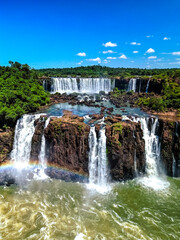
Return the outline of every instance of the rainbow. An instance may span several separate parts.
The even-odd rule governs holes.
[[[87,178],[88,180],[88,174],[80,172],[79,172],[72,170],[66,168],[53,163],[54,164],[48,163],[47,164],[47,168],[54,169],[56,169],[64,172],[65,173],[74,174],[80,177]],[[0,172],[2,169],[2,171],[9,168],[14,168],[14,161],[9,161],[11,160],[4,162],[0,164]],[[33,168],[39,168],[39,166],[38,161],[30,161],[28,165],[28,167]]]

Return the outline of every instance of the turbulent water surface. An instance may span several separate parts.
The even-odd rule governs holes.
[[[161,239],[165,240],[173,239],[175,240],[180,239],[179,198],[180,200],[180,179],[175,179],[169,178],[170,186],[162,191],[157,191],[146,188],[137,183],[137,180],[117,184],[113,185],[111,191],[105,194],[101,194],[88,188],[85,184],[73,183],[68,183],[58,180],[34,180],[30,182],[28,186],[22,188],[18,186],[4,187],[0,187],[0,239],[6,240],[19,239],[43,240],[45,239],[52,240],[59,239],[63,240],[100,239],[127,239],[131,240],[140,239]]]

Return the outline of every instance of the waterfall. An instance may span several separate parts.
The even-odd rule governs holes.
[[[141,79],[139,79],[139,94],[141,91]]]
[[[169,182],[167,182],[165,178],[162,174],[160,176],[159,170],[158,172],[160,165],[160,142],[159,137],[156,133],[156,130],[158,126],[158,119],[150,119],[152,120],[152,124],[150,130],[148,129],[149,119],[150,118],[137,118],[137,122],[138,120],[141,124],[141,126],[143,133],[143,137],[145,141],[145,147],[146,171],[146,177],[139,179],[139,182],[146,186],[154,189],[155,190],[161,190],[168,187],[169,186]]]
[[[173,153],[172,155],[172,160],[173,158],[172,165],[172,177],[175,177],[176,175],[176,161]]]
[[[97,182],[97,169],[98,165],[97,160],[98,162],[97,150],[97,146],[98,146],[97,142],[97,138],[95,128],[95,126],[93,126],[90,128],[89,139],[89,150],[90,148],[89,155],[89,182],[93,184],[96,184]]]
[[[98,93],[103,90],[106,94],[107,93],[113,90],[115,86],[115,80],[107,79],[109,78],[51,78],[51,93],[57,93],[55,92],[64,93],[71,93],[75,92],[80,93],[87,93],[91,94]],[[42,85],[46,86],[45,83]]]
[[[105,126],[102,124],[100,129],[98,139],[97,138],[96,132],[95,130],[95,126],[91,126],[89,136],[89,150],[90,148],[89,155],[89,182],[90,184],[94,184],[102,187],[105,188],[107,187],[108,179],[109,178],[107,162],[106,151],[106,143]]]
[[[141,126],[143,131],[143,134],[145,142],[145,146],[146,162],[146,172],[148,176],[158,176],[158,166],[160,158],[160,149],[159,138],[156,134],[156,130],[158,122],[158,121],[157,117],[152,123],[151,130],[148,130],[148,123],[149,119],[144,118],[140,118],[139,121],[141,122]]]
[[[147,83],[146,89],[146,93],[148,93],[149,86],[150,78]]]
[[[130,80],[128,86],[127,92],[133,91],[136,92],[136,85],[137,79],[133,78],[131,79]]]
[[[34,124],[35,120],[39,118],[40,116],[40,114],[35,114],[37,115],[23,115],[17,122],[15,129],[15,133],[14,140],[13,149],[11,153],[11,159],[14,160],[15,166],[17,166],[19,168],[27,167],[29,163],[31,150],[31,145],[32,139],[35,129]]]
[[[39,159],[39,164],[40,168],[42,168],[44,170],[46,166],[46,145],[44,133],[43,133],[42,137],[41,146],[40,152],[38,157]],[[44,129],[48,126],[50,119],[50,117],[46,119]]]

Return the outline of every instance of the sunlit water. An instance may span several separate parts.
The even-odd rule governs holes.
[[[58,180],[47,179],[42,181],[33,180],[25,187],[21,187],[13,185],[9,187],[0,187],[0,239],[6,240],[19,239],[43,240],[45,239],[52,240],[59,239],[57,240],[101,239],[105,239],[109,240],[114,239],[126,239],[130,240],[149,239],[157,240],[160,239],[167,240],[172,239],[176,240],[180,239],[180,205],[179,201],[180,197],[180,179],[175,179],[169,178],[170,186],[163,190],[155,191],[149,188],[142,186],[135,180],[124,183],[118,183],[113,185],[111,191],[105,194],[101,194],[93,190],[87,189],[86,184],[74,183],[68,183]]]

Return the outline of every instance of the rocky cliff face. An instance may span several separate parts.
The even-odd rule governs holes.
[[[160,118],[159,123],[160,123],[159,132],[161,139],[161,157],[164,168],[167,175],[176,177],[180,176],[180,123],[167,120],[161,120]]]
[[[139,173],[143,173],[145,169],[145,155],[144,157],[145,146],[143,138],[143,134],[139,123],[128,122],[124,122],[120,121],[116,118],[112,119],[109,118],[106,120],[107,124],[106,128],[107,144],[107,153],[110,167],[111,177],[115,180],[120,180],[131,179],[136,176],[137,172]],[[111,125],[110,123],[111,120]]]
[[[14,132],[13,130],[10,130],[6,131],[1,131],[0,134],[0,163],[1,163],[8,159],[13,146],[13,138]]]
[[[40,118],[36,120],[34,124],[35,124],[35,130],[32,140],[31,151],[31,155],[30,157],[31,161],[38,161],[38,157],[40,152],[41,146],[42,134],[43,134],[45,122],[46,116],[41,116]]]
[[[88,162],[89,144],[88,140],[90,127],[83,122],[83,118],[73,115],[66,110],[64,116],[61,118],[52,118],[47,128],[44,130],[44,126],[46,118],[42,116],[42,117],[35,121],[35,132],[33,136],[31,150],[31,161],[38,161],[38,157],[40,152],[41,146],[42,134],[44,133],[46,141],[46,156],[48,164],[57,166],[62,169],[66,169],[78,173],[88,175]],[[107,153],[110,171],[112,179],[117,180],[122,180],[131,179],[136,176],[137,173],[143,173],[145,169],[145,158],[144,154],[145,150],[142,130],[139,123],[127,122],[122,121],[121,116],[117,116],[107,117],[105,120],[106,126],[107,148]],[[161,160],[166,173],[170,176],[180,176],[180,123],[164,119],[160,119],[158,128],[161,144]],[[0,132],[0,163],[7,160],[13,145],[13,131],[6,132]],[[95,123],[97,135],[99,131],[100,125],[95,122],[102,117],[102,115],[93,115],[91,123]],[[53,178],[53,173],[50,174]]]
[[[162,88],[162,84],[161,80],[157,81],[151,79],[149,83],[148,92],[150,93],[152,92],[157,94],[161,94]],[[147,78],[143,78],[139,77],[141,78],[137,78],[136,85],[136,92],[146,92],[146,90],[147,84],[149,79]],[[115,87],[122,90],[127,90],[128,88],[128,84],[130,79],[128,78],[121,78],[119,79],[115,79]]]
[[[89,126],[83,123],[83,118],[76,116],[68,116],[66,115],[61,118],[52,118],[48,126],[45,130],[45,134],[47,150],[46,154],[48,162],[51,164],[80,173],[88,173],[88,153],[89,149],[88,146]]]

